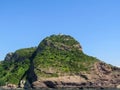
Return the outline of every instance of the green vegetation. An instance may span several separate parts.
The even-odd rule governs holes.
[[[50,77],[48,76],[54,77],[53,73],[54,74],[57,76],[59,75],[70,74],[78,74],[82,71],[89,71],[91,67],[92,67],[94,63],[98,61],[96,58],[89,56],[83,53],[81,49],[80,48],[82,47],[79,45],[80,47],[73,47],[79,44],[75,39],[68,35],[53,35],[49,37],[48,37],[42,41],[38,47],[38,52],[36,56],[33,61],[35,61],[34,62],[36,69],[35,69],[37,76],[42,77]],[[44,74],[41,73],[44,72]]]
[[[11,56],[10,60],[0,62],[0,85],[5,85],[7,81],[7,83],[9,83],[18,84],[21,79],[26,79],[26,77],[22,78],[26,71],[27,72],[32,65],[29,65],[32,63],[34,66],[34,70],[38,78],[39,79],[45,77],[57,77],[61,75],[70,75],[79,74],[83,71],[88,71],[92,68],[94,63],[98,61],[96,58],[89,56],[83,53],[82,48],[78,42],[72,37],[68,35],[53,35],[51,36],[46,38],[40,43],[38,47],[34,48],[27,48],[18,50]],[[31,74],[26,74],[28,75],[32,74],[30,73]],[[32,62],[33,60],[33,64]]]
[[[17,84],[19,83],[19,81],[24,74],[28,69],[30,64],[30,60],[29,59],[33,53],[36,49],[37,48],[25,48],[27,49],[22,49],[18,50],[14,53],[12,58],[11,59],[13,60],[7,61],[2,61],[0,64],[0,86],[2,86],[6,84],[6,83],[10,83]]]
[[[24,57],[29,58],[33,53],[36,49],[37,48],[31,47],[33,48],[28,48],[17,50],[15,53],[19,55],[19,57]]]
[[[45,40],[48,40],[49,42],[49,40],[53,42],[54,43],[62,43],[66,45],[70,45],[68,46],[72,45],[71,46],[75,44],[79,44],[79,42],[78,42],[72,37],[68,35],[51,35],[51,36],[46,38]]]
[[[18,84],[19,81],[22,76],[29,67],[29,60],[25,60],[24,62],[17,63],[13,63],[7,62],[9,63],[6,62],[2,63],[2,67],[4,67],[0,69],[0,72],[2,72],[0,75],[0,81],[9,82],[9,83]]]
[[[20,61],[24,60],[29,59],[36,49],[36,47],[32,47],[30,48],[26,48],[17,50],[15,53],[13,58],[11,58],[15,60],[13,61]]]

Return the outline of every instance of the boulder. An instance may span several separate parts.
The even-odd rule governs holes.
[[[118,85],[117,88],[120,89],[120,85]]]
[[[40,81],[35,81],[37,82],[33,82],[32,86],[34,86],[32,87],[36,89],[39,88],[46,88],[47,87],[44,82]]]

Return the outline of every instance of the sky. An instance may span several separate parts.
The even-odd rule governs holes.
[[[57,34],[61,33],[63,34],[70,35],[80,42],[83,48],[84,53],[88,55],[96,57],[101,60],[109,64],[111,64],[115,66],[120,66],[120,13],[120,0],[0,0],[0,60],[4,60],[5,56],[8,52],[14,52],[18,49],[37,46],[41,41],[43,39],[47,36],[49,36],[53,34]]]

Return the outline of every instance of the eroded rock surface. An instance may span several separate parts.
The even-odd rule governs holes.
[[[55,88],[64,87],[68,87],[75,88],[73,87],[82,88],[119,88],[120,86],[120,75],[119,71],[120,69],[115,67],[111,67],[111,66],[106,64],[102,62],[98,62],[100,63],[95,63],[94,68],[94,70],[88,73],[82,73],[79,75],[68,76],[64,76],[53,78],[49,78],[37,81],[33,83],[33,88],[39,88],[43,87],[48,88]]]

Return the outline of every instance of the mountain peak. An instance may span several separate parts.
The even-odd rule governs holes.
[[[70,51],[74,49],[76,49],[82,51],[82,47],[79,43],[78,41],[77,41],[72,37],[69,35],[60,34],[56,35],[52,35],[48,37],[47,37],[44,39],[42,41],[38,47],[40,47],[40,50],[44,48],[45,47],[53,47],[60,50],[66,50]]]
[[[42,40],[38,46],[39,47],[31,48],[26,48],[17,50],[13,53],[8,53],[4,61],[0,63],[0,73],[1,71],[0,78],[0,85],[4,85],[7,83],[6,82],[15,84],[20,86],[21,87],[25,86],[26,87],[30,87],[25,84],[27,83],[32,87],[36,88],[45,87],[55,88],[56,87],[103,87],[101,88],[110,87],[115,87],[119,86],[120,82],[120,69],[111,65],[102,62],[96,58],[91,56],[86,55],[82,50],[82,47],[79,42],[69,35],[59,34],[57,35],[52,35]],[[23,86],[23,82],[21,85],[22,80],[26,82]]]

